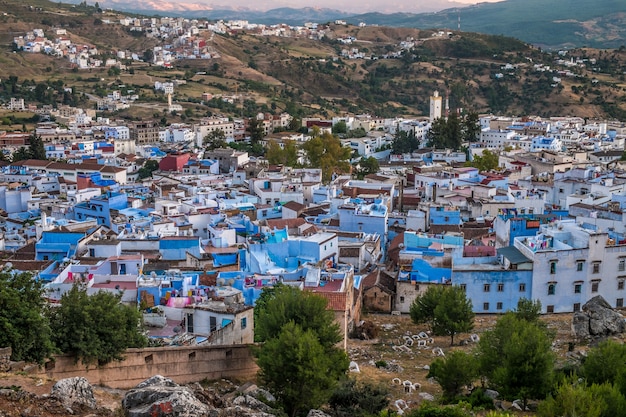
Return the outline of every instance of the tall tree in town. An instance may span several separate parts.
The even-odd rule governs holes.
[[[23,360],[41,363],[54,352],[54,346],[51,339],[51,331],[48,320],[44,313],[46,303],[44,298],[45,292],[43,281],[35,279],[30,273],[20,273],[3,269],[0,273],[0,346],[13,348],[11,359],[18,361]]]
[[[30,158],[40,160],[47,160],[45,149],[43,143],[42,137],[34,133],[29,136],[29,152]]]
[[[472,331],[474,324],[474,316],[471,300],[467,299],[465,292],[460,286],[439,285],[441,286],[431,286],[421,295],[415,299],[410,308],[410,316],[414,323],[428,323],[434,335],[443,336],[450,336],[452,346],[454,343],[454,338],[457,334]]]
[[[250,141],[252,145],[258,144],[265,136],[263,126],[263,121],[256,118],[257,117],[252,117],[249,121],[249,125]]]
[[[481,375],[487,378],[488,385],[496,389],[506,398],[522,398],[525,407],[528,399],[541,399],[545,397],[551,388],[553,376],[554,362],[554,356],[551,350],[552,338],[545,327],[534,321],[529,321],[513,312],[510,312],[499,318],[494,329],[486,332],[482,335],[478,348],[479,367]]]
[[[303,145],[303,149],[305,152],[310,166],[314,168],[322,168],[322,178],[324,182],[330,181],[335,173],[339,174],[350,172],[350,165],[349,160],[351,153],[351,149],[343,146],[339,138],[325,131],[324,133],[314,136]]]
[[[140,326],[141,315],[137,309],[120,303],[122,295],[101,291],[89,296],[85,287],[77,282],[69,291],[62,296],[60,306],[50,311],[50,319],[54,342],[62,352],[75,355],[76,360],[86,364],[105,364],[114,360],[121,360],[126,349],[132,347],[144,347],[147,343],[146,337],[142,334]]]
[[[334,314],[326,308],[326,300],[320,296],[288,286],[279,286],[261,296],[263,300],[256,315],[255,330],[256,339],[263,342],[256,353],[260,379],[276,396],[289,416],[294,416],[301,411],[319,407],[329,399],[339,380],[344,377],[348,367],[348,360],[344,351],[335,346],[342,338],[338,325],[334,321]]]

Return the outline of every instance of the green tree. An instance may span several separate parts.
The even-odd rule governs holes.
[[[53,353],[54,347],[51,337],[51,330],[47,318],[44,314],[46,304],[44,299],[45,291],[43,281],[36,279],[29,273],[20,273],[3,269],[0,273],[0,346],[12,348],[12,360],[18,361],[23,360],[41,363]]]
[[[522,319],[512,312],[508,312],[498,320],[494,329],[483,334],[478,346],[478,352],[480,373],[488,379],[489,385],[495,388],[506,398],[522,398],[525,407],[529,398],[544,398],[552,384],[554,364],[554,356],[551,351],[551,338],[544,327],[536,323]]]
[[[291,321],[301,326],[304,331],[313,330],[324,347],[328,348],[333,347],[343,339],[338,325],[334,321],[334,313],[326,308],[327,301],[323,297],[309,292],[305,292],[290,286],[281,285],[268,292],[261,303],[257,303],[255,307],[258,311],[255,327],[255,334],[261,342],[277,337],[284,325]]]
[[[378,173],[379,169],[379,164],[377,159],[373,157],[367,157],[369,158],[362,159],[357,163],[356,167],[356,175],[357,179],[363,179],[366,175]]]
[[[434,335],[443,336],[450,336],[452,346],[454,343],[455,334],[472,331],[474,324],[474,314],[471,300],[467,299],[465,292],[460,286],[430,286],[425,293],[415,299],[410,308],[410,315],[414,323],[428,323]]]
[[[300,412],[319,407],[327,401],[336,386],[339,379],[344,376],[348,366],[347,356],[329,355],[313,329],[303,330],[301,326],[291,321],[282,326],[277,336],[267,340],[259,350],[257,356],[257,363],[260,369],[259,375],[262,382],[270,391],[274,393],[285,411],[289,416],[294,417]]]
[[[462,132],[462,140],[465,142],[475,142],[479,140],[480,129],[479,118],[476,112],[471,111],[464,115],[462,120],[462,124],[461,128]]]
[[[303,145],[303,149],[305,152],[311,167],[322,169],[322,177],[323,181],[327,182],[331,180],[334,173],[344,173],[350,171],[350,164],[348,161],[350,157],[351,151],[349,147],[343,147],[339,138],[327,132],[320,135],[314,133],[314,136]]]
[[[473,157],[473,161],[466,163],[466,166],[471,166],[476,168],[480,171],[489,171],[498,168],[499,164],[499,157],[497,153],[486,149],[482,150],[482,155],[476,155]]]
[[[601,384],[607,382],[612,384],[617,382],[619,383],[626,374],[626,345],[610,340],[605,340],[596,347],[589,351],[583,363],[581,371],[588,384]]]
[[[152,173],[157,170],[158,170],[159,166],[159,162],[155,160],[149,160],[145,162],[143,167],[141,167],[138,171],[138,178],[141,179],[152,177]]]
[[[252,144],[256,144],[260,142],[265,136],[263,126],[263,121],[254,117],[249,120],[249,126],[250,140]]]
[[[47,160],[45,149],[43,143],[42,137],[34,133],[29,136],[29,155],[31,159],[43,160]]]
[[[15,162],[30,159],[30,154],[29,150],[24,147],[20,147],[19,149],[14,152],[13,153],[11,158],[12,162]]]
[[[147,343],[147,338],[142,334],[140,326],[141,314],[137,309],[121,304],[121,293],[117,294],[100,291],[90,297],[87,293],[86,288],[77,283],[66,293],[62,296],[59,307],[51,310],[50,319],[54,342],[62,352],[74,355],[76,359],[87,365],[94,363],[101,365],[116,360],[121,360],[125,349],[133,347],[144,347]]]
[[[462,122],[457,113],[453,111],[448,118],[441,117],[433,121],[431,127],[427,133],[428,146],[441,149],[448,149],[458,150],[460,149],[463,137]]]
[[[292,417],[301,410],[317,407],[327,401],[340,378],[344,376],[348,368],[347,354],[336,346],[342,337],[332,311],[326,309],[326,300],[318,295],[289,286],[280,285],[269,291],[263,293],[256,306],[255,338],[263,343],[256,353],[261,380],[274,392],[288,414]]]
[[[332,128],[332,133],[335,134],[345,134],[349,131],[348,130],[346,122],[342,120],[334,124]]]
[[[203,139],[203,143],[207,148],[207,150],[213,150],[219,148],[226,148],[227,146],[226,135],[222,129],[217,129],[208,133]]]
[[[541,309],[542,307],[540,300],[533,301],[525,298],[521,298],[518,302],[517,307],[515,311],[515,315],[520,319],[533,323],[537,323],[543,326],[543,322],[540,322]]]
[[[378,385],[367,382],[361,382],[357,383],[355,379],[348,378],[340,382],[338,386],[332,394],[329,400],[329,404],[333,411],[334,417],[366,417],[378,415],[389,403],[389,391],[385,386],[378,384]]]
[[[539,404],[538,413],[538,417],[550,417],[554,416],[571,417],[585,416],[586,417],[610,417],[626,415],[626,400],[620,391],[610,383],[598,384],[587,386],[583,383],[568,380],[563,382],[557,389],[555,393]]]
[[[430,366],[428,377],[433,377],[442,388],[444,396],[447,400],[451,400],[462,393],[462,388],[469,385],[478,377],[478,364],[473,356],[462,351],[451,351],[445,358],[437,358]]]
[[[417,140],[413,131],[407,132],[398,130],[394,137],[392,144],[392,154],[397,155],[413,152],[419,148],[419,141]]]

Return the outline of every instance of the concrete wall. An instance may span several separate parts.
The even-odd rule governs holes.
[[[74,356],[62,355],[56,356],[54,360],[47,363],[42,371],[48,378],[59,379],[77,376],[85,377],[91,384],[101,384],[108,387],[119,389],[133,388],[139,383],[152,376],[158,374],[168,377],[180,384],[194,382],[206,379],[213,380],[223,378],[253,379],[258,370],[251,351],[250,346],[242,345],[234,346],[191,346],[159,348],[129,349],[124,355],[126,360],[116,361],[100,367],[94,365],[87,367],[81,363],[74,363]]]

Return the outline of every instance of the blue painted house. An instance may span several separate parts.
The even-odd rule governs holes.
[[[99,225],[106,225],[107,227],[111,227],[111,210],[121,210],[128,207],[127,195],[125,193],[121,193],[108,191],[98,197],[94,197],[87,201],[79,203],[74,207],[75,219],[80,221],[90,218],[96,219]]]
[[[169,237],[164,237],[159,240],[159,249],[163,260],[182,260],[186,259],[186,253],[188,252],[197,258],[200,258],[200,238],[197,236],[171,236]]]
[[[533,263],[516,248],[512,246],[497,249],[497,257],[455,257],[451,279],[453,285],[458,285],[465,289],[467,296],[472,302],[474,313],[503,313],[517,308],[518,301],[522,298],[531,299],[532,295],[532,273]]]
[[[43,231],[41,238],[35,245],[35,260],[52,260],[61,261],[65,258],[70,258],[75,255],[80,241],[85,237],[85,233],[79,232],[49,231]]]

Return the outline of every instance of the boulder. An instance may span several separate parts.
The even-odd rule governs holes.
[[[11,368],[11,362],[12,348],[10,347],[6,347],[4,348],[0,348],[0,372],[6,372],[10,370]]]
[[[330,417],[329,415],[320,410],[315,409],[311,409],[307,415],[307,417]]]
[[[583,305],[581,312],[576,312],[573,317],[572,324],[572,331],[577,338],[584,339],[613,335],[623,333],[626,329],[626,323],[623,316],[619,313],[612,309],[608,302],[601,296],[596,296]]]
[[[428,401],[434,401],[435,399],[435,398],[432,394],[425,392],[421,392],[417,395],[423,400]]]
[[[498,398],[499,396],[499,392],[494,390],[489,389],[485,389],[484,393],[486,397],[490,398],[494,400]]]
[[[243,395],[235,398],[232,403],[236,406],[239,406],[261,411],[267,413],[271,413],[273,410],[266,404],[250,395]]]
[[[122,406],[127,417],[150,417],[154,416],[165,417],[202,417],[210,415],[211,409],[208,405],[201,403],[195,396],[191,389],[187,387],[178,385],[170,379],[159,375],[156,375],[142,382],[127,393],[122,401]]]
[[[91,384],[84,377],[74,377],[59,380],[53,385],[51,392],[51,397],[56,399],[68,408],[77,405],[83,405],[93,409],[97,405]]]

